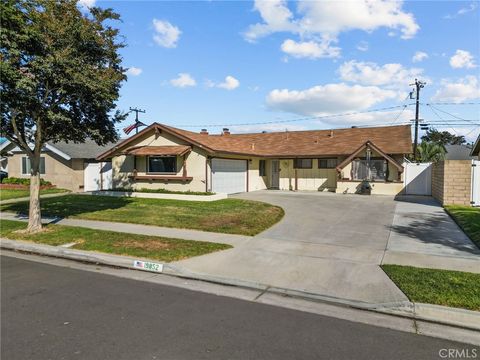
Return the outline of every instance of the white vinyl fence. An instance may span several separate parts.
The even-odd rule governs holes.
[[[480,206],[480,161],[478,160],[473,160],[472,163],[472,172],[471,174],[472,178],[471,202],[472,206]]]
[[[431,185],[432,185],[432,163],[406,163],[405,166],[404,175],[405,193],[409,195],[432,195]]]

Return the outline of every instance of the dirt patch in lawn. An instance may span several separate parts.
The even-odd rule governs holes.
[[[141,241],[131,240],[122,240],[117,243],[116,242],[113,246],[117,248],[122,248],[126,247],[131,248],[135,248],[150,251],[162,250],[167,248],[171,245],[158,241],[150,240]]]

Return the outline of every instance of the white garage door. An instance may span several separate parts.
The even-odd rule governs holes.
[[[246,191],[247,173],[247,160],[241,160],[219,159],[214,158],[212,161],[212,191],[218,193],[227,193],[225,194],[237,193]]]

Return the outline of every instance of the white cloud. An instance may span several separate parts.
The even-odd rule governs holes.
[[[340,56],[340,48],[330,46],[330,41],[325,41],[323,40],[319,42],[313,41],[296,42],[295,40],[287,39],[282,43],[281,47],[282,51],[296,58],[308,58],[312,59],[323,58],[334,58]]]
[[[127,75],[136,76],[140,75],[143,71],[141,68],[133,67],[133,66],[129,68],[128,69],[126,72]]]
[[[163,20],[153,19],[153,24],[155,32],[153,36],[153,40],[160,46],[168,48],[175,48],[179,39],[181,32],[178,27],[173,25],[169,22]]]
[[[384,86],[392,89],[396,88],[401,89],[405,89],[415,78],[420,76],[423,72],[423,70],[418,68],[406,68],[402,65],[397,63],[391,63],[380,66],[372,62],[360,62],[353,60],[343,63],[339,68],[339,73],[342,80],[358,83],[364,85]]]
[[[177,78],[171,79],[170,82],[172,86],[183,88],[188,87],[192,87],[196,86],[196,81],[190,74],[186,73],[179,73]]]
[[[475,68],[476,66],[473,55],[472,55],[467,51],[458,49],[456,52],[450,59],[450,63],[451,67],[456,68]]]
[[[479,5],[475,2],[472,2],[469,6],[461,8],[454,14],[449,14],[444,16],[445,19],[453,19],[466,14],[475,10],[478,6]]]
[[[387,90],[374,86],[349,85],[344,83],[332,84],[320,85],[304,90],[275,89],[269,93],[266,99],[266,103],[271,109],[284,111],[300,115],[317,116],[341,112],[363,110],[388,99],[394,98],[398,95],[395,91]]]
[[[425,52],[421,51],[417,51],[412,58],[412,62],[420,62],[428,58],[430,56]]]
[[[248,28],[244,35],[248,41],[252,41],[275,32],[289,32],[297,34],[303,38],[319,37],[323,39],[335,39],[339,33],[351,30],[360,30],[371,32],[382,27],[398,30],[402,33],[401,37],[405,39],[412,38],[419,29],[413,14],[404,12],[402,8],[403,1],[377,0],[362,0],[345,2],[339,1],[299,1],[297,8],[297,19],[287,6],[286,0],[256,0],[254,7],[261,15],[263,22],[252,25]]]
[[[96,2],[96,0],[79,0],[77,4],[77,5],[82,11],[86,11],[90,8],[94,7]]]
[[[239,80],[238,80],[232,76],[228,75],[230,76],[226,76],[225,81],[217,85],[220,88],[231,90],[236,89],[240,84]]]
[[[211,80],[206,80],[206,86],[209,87],[213,87],[222,88],[228,90],[233,90],[239,87],[241,85],[240,84],[239,80],[234,77],[230,75],[229,75],[227,76],[226,76],[224,81],[220,83],[216,83]]]
[[[369,47],[369,46],[368,42],[364,41],[361,41],[356,47],[358,50],[363,52],[368,51]]]
[[[435,94],[432,98],[432,100],[437,101],[443,101],[459,103],[467,100],[480,99],[480,84],[478,78],[474,76],[467,76],[460,79],[455,82],[449,81],[445,79],[441,81],[441,87],[437,90]]]
[[[247,41],[254,41],[259,38],[275,32],[288,31],[296,32],[296,26],[293,22],[293,15],[288,8],[285,0],[256,0],[254,4],[254,9],[259,12],[264,22],[265,23],[259,23],[249,26],[248,30],[244,34],[244,36]]]

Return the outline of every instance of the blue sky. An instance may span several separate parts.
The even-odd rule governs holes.
[[[140,117],[145,123],[158,122],[198,131],[204,124],[213,134],[225,125],[235,132],[290,130],[344,127],[355,125],[381,125],[408,123],[415,113],[412,106],[403,109],[401,105],[413,103],[405,98],[411,89],[408,84],[417,77],[428,82],[421,94],[422,102],[434,104],[421,106],[421,117],[438,128],[465,135],[472,141],[478,134],[480,128],[471,124],[479,124],[480,98],[479,60],[480,48],[480,2],[443,1],[387,2],[380,1],[322,2],[246,1],[172,2],[162,1],[96,1],[96,6],[112,8],[121,15],[123,22],[119,26],[127,45],[122,51],[125,67],[129,68],[127,82],[123,85],[118,106],[123,111],[135,105],[148,111]],[[398,106],[381,112],[359,113],[370,110]],[[128,125],[134,118],[132,114],[119,128]],[[357,113],[349,116],[330,116],[341,113]],[[94,0],[83,0],[85,4],[92,5]],[[300,121],[282,122],[291,119],[305,119]],[[445,105],[437,103],[454,103],[458,105]]]

